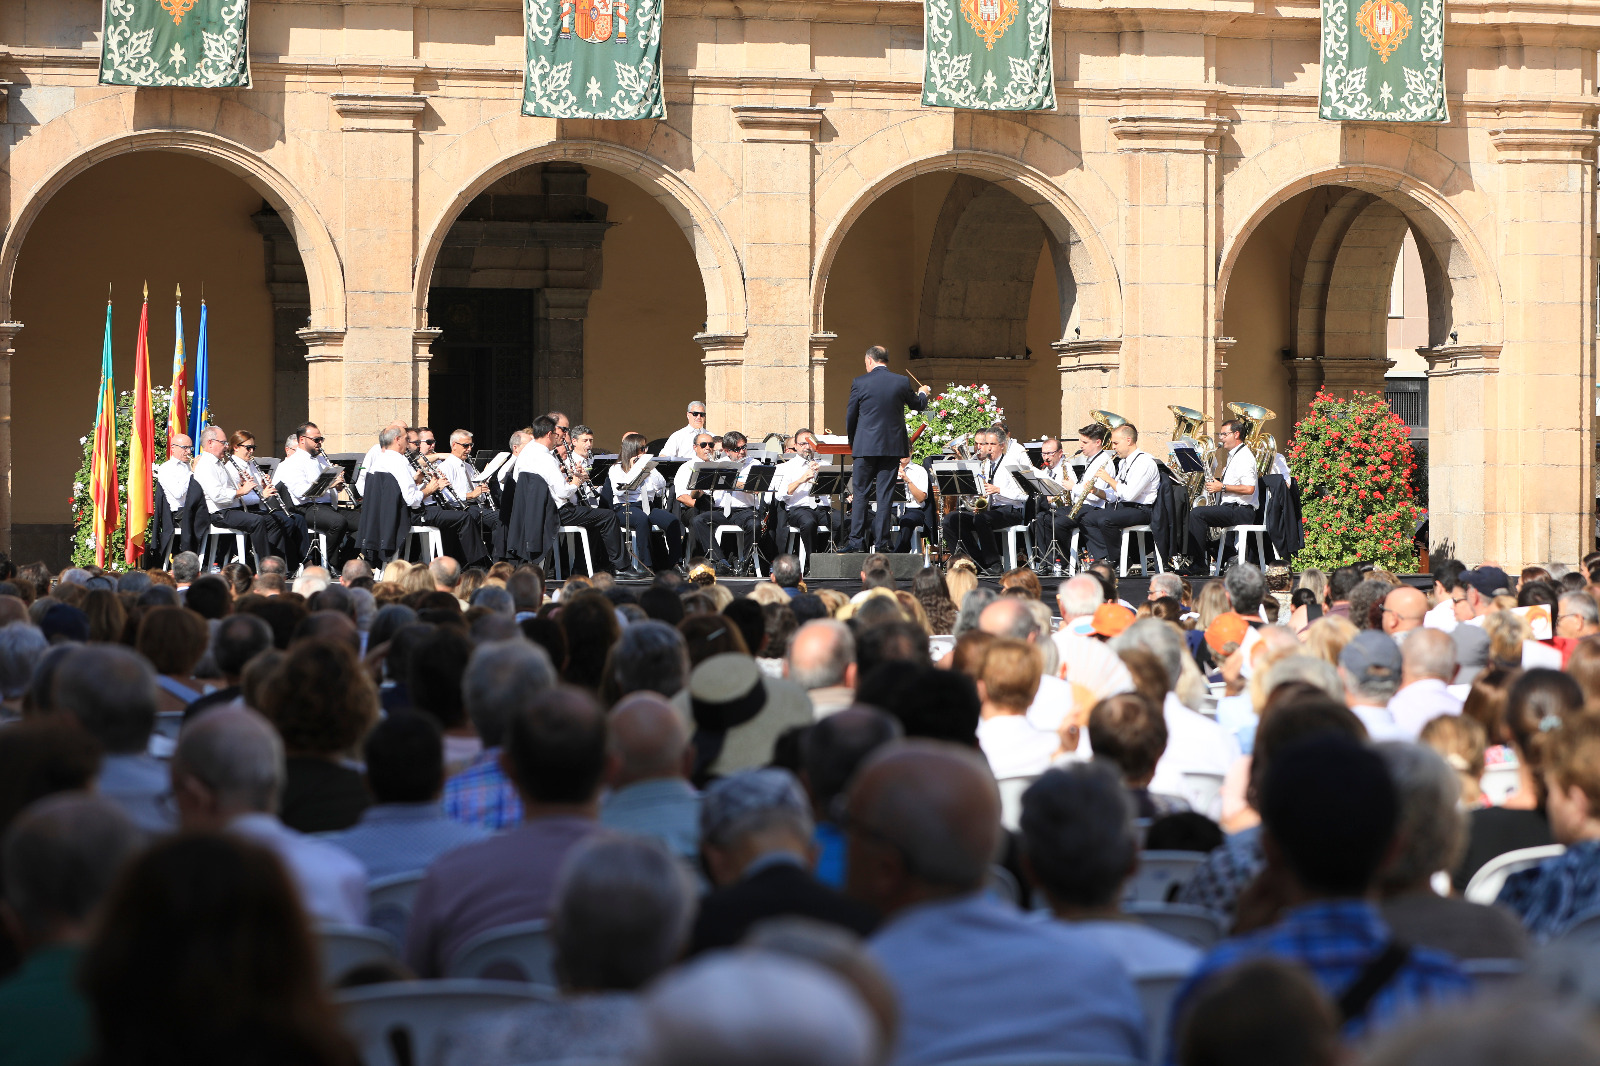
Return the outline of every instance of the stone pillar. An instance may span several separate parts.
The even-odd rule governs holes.
[[[339,368],[313,369],[309,392],[310,419],[323,429],[330,451],[360,451],[382,424],[415,411],[412,271],[416,256],[415,129],[427,102],[420,94],[384,92],[339,92],[330,97],[342,123],[341,179],[342,193],[341,257],[348,296],[348,332],[341,345],[324,349],[324,362],[339,361]],[[330,388],[318,389],[318,380]]]
[[[309,410],[307,420],[316,424],[325,437],[324,449],[328,452],[365,451],[376,438],[376,426],[369,430],[348,425],[347,408],[343,401],[344,379],[343,350],[346,331],[308,329],[297,330],[296,337],[306,346]]]
[[[1455,545],[1454,556],[1467,561],[1493,561],[1518,566],[1517,561],[1499,556],[1487,545],[1486,522],[1489,511],[1498,509],[1496,479],[1503,473],[1497,465],[1504,461],[1501,434],[1489,431],[1499,405],[1497,377],[1501,345],[1461,345],[1416,349],[1428,364],[1429,413],[1428,466],[1429,546],[1449,541]]]
[[[705,398],[708,416],[705,424],[719,432],[737,428],[751,436],[757,436],[744,428],[743,383],[743,356],[746,334],[701,333],[693,337],[705,352],[702,363],[705,369]]]
[[[1499,354],[1494,408],[1486,410],[1481,433],[1486,434],[1485,557],[1516,566],[1577,560],[1594,545],[1595,353],[1595,150],[1597,131],[1585,125],[1589,112],[1576,110],[1564,115],[1547,111],[1527,116],[1528,124],[1489,130],[1498,161],[1500,246],[1495,251],[1504,306],[1504,345]],[[1430,389],[1430,421],[1440,419],[1449,403]],[[1500,338],[1467,336],[1459,337],[1463,345],[1498,342]],[[1431,433],[1431,448],[1446,452]]]
[[[1057,354],[1061,385],[1061,433],[1075,438],[1077,430],[1088,423],[1090,409],[1108,409],[1113,400],[1122,341],[1117,338],[1052,342],[1051,347]]]
[[[812,204],[815,145],[822,122],[823,109],[809,106],[735,105],[732,110],[744,143],[741,203],[744,264],[748,302],[747,335],[742,345],[736,397],[732,373],[723,380],[724,402],[738,407],[716,415],[718,427],[737,428],[756,440],[770,432],[787,433],[812,418],[822,385],[812,366],[811,318]],[[708,403],[714,388],[708,366]]]
[[[433,357],[432,344],[444,333],[441,328],[423,328],[413,330],[412,374],[413,405],[410,417],[410,425],[421,426],[429,424],[429,367]],[[436,433],[448,434],[454,430],[448,428],[432,427]]]
[[[833,332],[813,333],[811,339],[810,413],[808,423],[815,433],[823,433],[825,420],[825,368],[827,361],[826,350],[837,337]],[[839,432],[843,432],[842,425]]]
[[[1321,361],[1317,358],[1301,356],[1294,349],[1283,349],[1282,358],[1286,370],[1291,401],[1291,410],[1284,413],[1291,425],[1306,413],[1323,383],[1323,369]]]
[[[534,384],[538,412],[559,410],[567,414],[575,426],[582,420],[583,394],[583,350],[584,322],[592,290],[585,288],[543,288],[537,294],[539,368]]]
[[[310,299],[305,269],[296,243],[286,224],[269,206],[251,217],[263,239],[267,286],[273,300],[274,358],[273,455],[288,434],[308,418],[308,378],[307,349],[296,333],[309,325]]]
[[[11,416],[11,371],[17,334],[24,328],[22,322],[0,322],[0,551],[11,553],[13,545],[12,529],[13,515],[11,485],[12,455]]]
[[[1215,280],[1219,141],[1228,121],[1198,112],[1193,114],[1133,116],[1111,119],[1110,127],[1126,167],[1126,197],[1122,212],[1125,325],[1121,350],[1121,370],[1111,408],[1145,430],[1163,434],[1170,423],[1169,403],[1211,412],[1218,405],[1212,337],[1215,321]],[[1152,439],[1146,449],[1159,454],[1165,446]]]

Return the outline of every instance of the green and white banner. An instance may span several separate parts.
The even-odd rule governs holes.
[[[99,84],[151,87],[247,88],[251,85],[248,64],[248,0],[103,0],[103,41]]]
[[[1448,122],[1443,69],[1443,0],[1322,0],[1322,61],[1320,117],[1340,121],[1417,122]]]
[[[524,0],[526,52],[522,114],[540,117],[609,119],[657,119],[665,117],[659,47],[663,20],[661,0]]]
[[[1055,110],[1051,34],[1051,0],[925,0],[925,62],[922,104],[931,106],[1010,111]]]

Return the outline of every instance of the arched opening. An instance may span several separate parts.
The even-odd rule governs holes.
[[[551,159],[525,166],[489,183],[466,203],[439,240],[426,285],[428,327],[440,330],[428,368],[428,421],[440,435],[464,427],[475,432],[480,447],[503,447],[507,436],[542,411],[558,409],[595,430],[599,450],[614,451],[623,433],[636,430],[657,438],[679,427],[686,401],[703,397],[702,350],[693,338],[706,329],[708,299],[694,251],[677,222],[645,188],[604,168]]]
[[[307,325],[314,299],[289,222],[264,200],[262,192],[223,167],[192,153],[143,149],[106,158],[63,183],[33,216],[17,255],[11,286],[11,317],[23,323],[12,364],[12,528],[14,557],[63,562],[70,528],[69,488],[82,456],[80,437],[93,429],[107,283],[114,297],[113,348],[119,390],[131,388],[141,287],[150,284],[150,359],[153,384],[170,384],[174,341],[173,288],[183,285],[185,340],[192,382],[202,291],[209,308],[209,406],[218,425],[255,432],[265,455],[281,455],[281,440],[307,410],[305,348],[294,333]]]

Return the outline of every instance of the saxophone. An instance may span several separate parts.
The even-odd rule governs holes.
[[[1097,476],[1115,457],[1115,451],[1106,445],[1090,462],[1079,485],[1072,498],[1072,504],[1068,514],[1071,519],[1076,520],[1086,505]]]

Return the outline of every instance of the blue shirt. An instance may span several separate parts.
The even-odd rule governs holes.
[[[1269,956],[1305,964],[1331,999],[1337,1000],[1383,950],[1392,937],[1377,908],[1363,899],[1318,901],[1289,910],[1278,924],[1250,935],[1226,940],[1210,951],[1175,996],[1168,1022],[1170,1056],[1178,1021],[1199,986],[1210,976],[1250,959]],[[1348,1040],[1391,1026],[1430,1004],[1466,998],[1472,992],[1472,981],[1445,952],[1414,946],[1408,959],[1392,979],[1374,996],[1364,1014],[1344,1025],[1343,1034]]]
[[[605,827],[658,839],[676,854],[691,861],[698,859],[701,795],[686,781],[680,778],[660,778],[635,782],[609,794],[602,803],[599,821]]]
[[[1077,1053],[1145,1058],[1144,1014],[1139,997],[1122,965],[1094,940],[1065,925],[1032,921],[1011,905],[981,893],[917,905],[894,915],[868,945],[897,991],[901,1010],[901,1029],[894,1066],[927,1066],[970,1058]]]
[[[440,802],[384,804],[368,808],[355,826],[347,830],[326,835],[323,839],[348,851],[363,863],[370,879],[423,871],[438,856],[463,845],[489,836],[489,830],[447,818]]]
[[[843,890],[846,876],[846,842],[843,834],[836,825],[826,822],[817,822],[815,828],[814,842],[819,851],[813,876],[822,883],[836,889]]]
[[[501,748],[486,748],[467,768],[445,782],[443,805],[446,816],[457,821],[495,831],[520,825],[523,818],[522,804],[515,788],[500,766],[499,757]]]
[[[1534,868],[1513,873],[1506,880],[1495,903],[1512,911],[1536,940],[1545,941],[1561,934],[1577,918],[1600,905],[1600,839],[1571,844],[1564,854],[1546,859]]]

